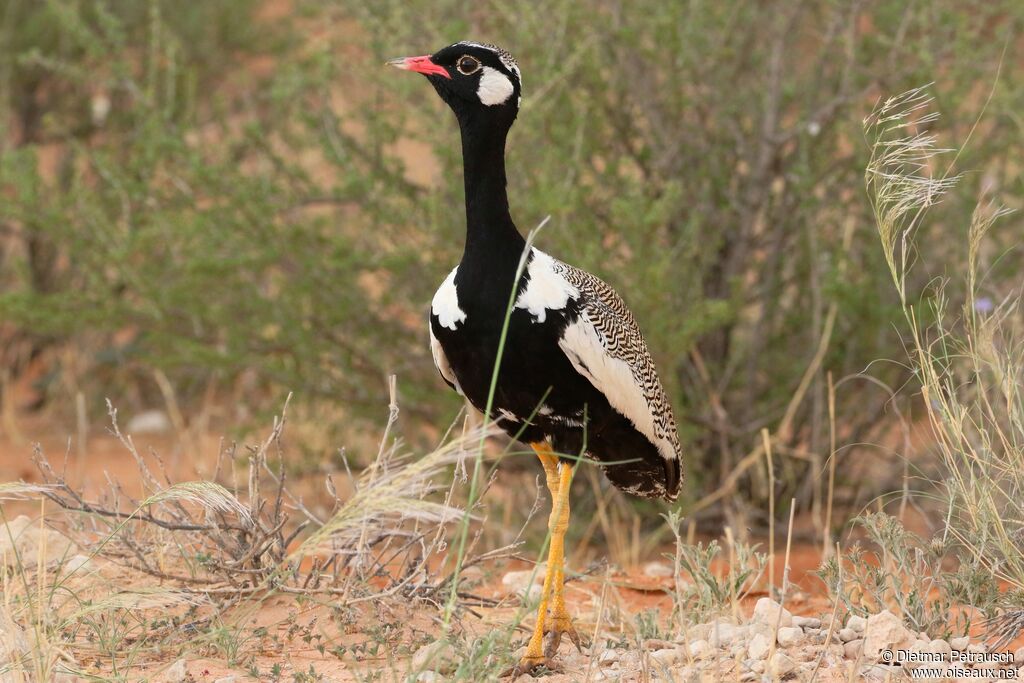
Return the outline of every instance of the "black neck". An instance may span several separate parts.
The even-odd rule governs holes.
[[[467,232],[463,263],[470,261],[489,263],[492,267],[511,261],[515,268],[526,242],[516,228],[510,215],[506,188],[505,155],[505,143],[510,124],[489,117],[469,115],[460,118],[460,124],[463,153]]]

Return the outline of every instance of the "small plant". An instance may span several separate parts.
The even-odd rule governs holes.
[[[970,626],[970,614],[953,612],[955,604],[968,604],[983,610],[990,609],[998,598],[998,587],[989,574],[970,562],[961,563],[955,571],[945,571],[944,566],[955,559],[955,548],[940,535],[929,541],[907,530],[899,520],[885,513],[869,513],[855,520],[864,530],[876,550],[868,550],[856,543],[844,557],[830,557],[816,573],[826,585],[832,598],[850,612],[865,616],[887,609],[902,617],[905,623],[915,631],[924,631],[935,638],[964,634]]]
[[[699,542],[695,545],[687,544],[680,531],[681,519],[677,511],[671,511],[665,517],[675,537],[676,553],[673,558],[676,568],[676,584],[674,599],[674,618],[680,628],[685,628],[684,619],[698,623],[732,608],[748,595],[763,574],[767,561],[767,555],[757,552],[758,546],[736,541],[731,546],[727,573],[718,572],[712,567],[722,550],[717,541],[713,540],[707,544]],[[691,581],[688,585],[683,582],[681,571],[689,574]]]

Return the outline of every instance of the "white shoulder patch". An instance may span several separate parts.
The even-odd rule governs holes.
[[[502,104],[510,98],[514,91],[514,86],[507,76],[496,69],[486,66],[481,67],[482,73],[477,90],[477,94],[481,102],[485,105],[490,106]]]
[[[611,406],[631,421],[636,429],[646,437],[668,461],[676,458],[675,450],[668,439],[656,437],[655,419],[642,387],[637,381],[628,362],[614,357],[607,352],[600,335],[585,311],[578,320],[566,327],[559,345],[575,369],[592,383],[607,399]]]
[[[443,282],[434,295],[431,306],[432,313],[438,317],[440,325],[455,331],[458,324],[466,319],[467,315],[460,307],[454,280],[458,269],[457,265]]]
[[[535,322],[542,323],[546,320],[546,311],[551,310],[560,310],[565,308],[570,299],[576,299],[580,296],[578,289],[568,282],[564,276],[556,270],[554,258],[536,248],[532,250],[533,257],[528,267],[528,284],[515,301],[515,307],[528,310],[533,317]]]

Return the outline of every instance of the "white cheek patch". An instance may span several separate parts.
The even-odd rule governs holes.
[[[509,78],[496,69],[484,65],[481,69],[482,73],[477,90],[477,94],[480,100],[484,105],[491,106],[505,103],[510,98],[514,91],[514,87]]]

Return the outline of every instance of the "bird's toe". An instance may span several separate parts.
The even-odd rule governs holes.
[[[557,652],[563,635],[568,636],[570,640],[576,647],[579,652],[583,653],[584,641],[575,628],[570,618],[566,615],[549,617],[545,629],[545,633],[548,637],[545,649],[545,655],[549,658],[553,657]]]
[[[558,666],[553,662],[549,656],[545,655],[540,657],[524,656],[520,660],[516,665],[502,674],[501,677],[511,677],[510,680],[514,681],[520,676],[525,674],[534,675],[543,674],[547,672],[556,672],[560,670]]]

